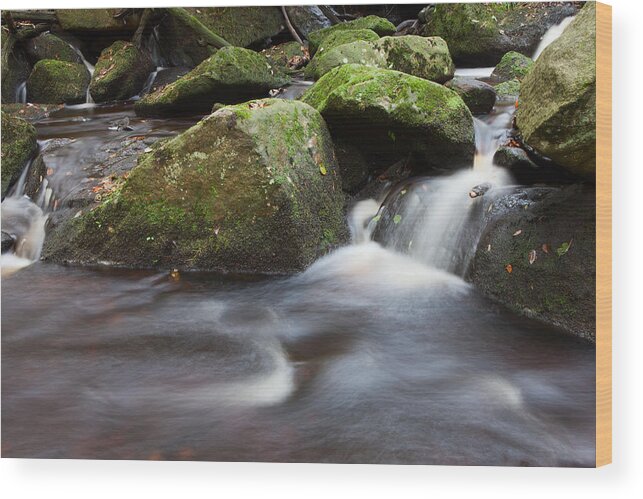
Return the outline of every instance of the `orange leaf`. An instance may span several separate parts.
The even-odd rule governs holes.
[[[513,272],[513,268],[511,264],[507,264],[505,267],[506,272],[511,274]]]

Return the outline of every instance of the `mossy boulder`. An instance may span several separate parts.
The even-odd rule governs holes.
[[[58,37],[50,33],[42,33],[39,36],[26,40],[24,44],[26,54],[30,61],[34,64],[38,61],[44,59],[57,60],[74,63],[82,63],[82,59],[74,50],[70,45]]]
[[[371,29],[353,29],[351,30],[336,30],[332,32],[327,36],[323,40],[316,51],[316,55],[319,56],[324,53],[335,47],[346,44],[358,41],[362,41],[373,42],[379,40],[380,36]]]
[[[516,122],[525,142],[574,174],[594,180],[596,164],[596,9],[594,2],[588,2],[559,38],[545,49],[535,63],[531,71],[522,81]]]
[[[574,185],[566,188],[520,188],[494,200],[491,209],[486,211],[486,226],[473,261],[470,278],[482,293],[515,311],[563,328],[569,332],[593,341],[595,337],[595,264],[596,260],[595,191],[591,186]]]
[[[95,102],[103,102],[127,99],[136,95],[142,90],[149,75],[156,68],[147,51],[141,50],[132,43],[123,41],[117,41],[102,52],[94,71],[89,88],[90,94]]]
[[[38,147],[37,142],[37,134],[35,128],[26,121],[22,119],[2,111],[1,116],[1,188],[2,196],[4,196],[9,186],[19,178],[21,170],[27,162],[36,152]]]
[[[496,99],[496,91],[491,85],[473,78],[461,77],[456,77],[446,83],[447,87],[458,93],[473,114],[483,114],[488,113],[493,109]]]
[[[138,25],[141,16],[135,12],[130,15],[118,18],[114,17],[121,9],[56,9],[56,16],[63,31],[76,32],[134,32]]]
[[[360,30],[365,29],[372,30],[380,36],[386,36],[393,35],[396,31],[396,27],[389,20],[373,15],[355,19],[355,20],[338,24],[309,33],[308,38],[310,54],[314,55],[324,40],[330,35],[338,31],[347,30]]]
[[[435,169],[448,170],[471,165],[475,147],[472,115],[457,93],[443,86],[427,80],[396,71],[349,64],[331,70],[303,95],[302,100],[319,110],[327,121],[334,136],[347,140],[358,148],[367,158],[373,167],[388,166],[400,159],[412,156],[416,159],[419,172]]]
[[[331,48],[322,52],[319,50],[315,56],[306,68],[304,73],[307,77],[318,79],[334,68],[347,64],[356,64],[378,68],[386,68],[386,60],[382,52],[376,49],[372,43],[364,41],[356,41]]]
[[[440,83],[444,83],[453,77],[455,68],[445,41],[438,37],[425,37],[408,35],[396,37],[384,37],[374,43],[375,48],[382,51],[387,63],[385,67]]]
[[[534,63],[532,59],[517,52],[513,51],[507,53],[502,57],[501,61],[497,64],[492,73],[492,77],[495,81],[502,82],[514,79],[521,79],[528,74]]]
[[[266,57],[274,72],[279,73],[290,73],[300,69],[303,66],[308,63],[308,58],[307,51],[304,46],[295,41],[291,41],[271,47],[260,52]]]
[[[236,47],[225,47],[204,61],[196,68],[175,82],[147,95],[135,104],[136,113],[143,116],[192,114],[197,113],[208,114],[215,103],[229,104],[242,102],[248,99],[267,96],[270,89],[284,85],[289,79],[283,75],[277,74],[272,69],[265,56],[247,49]]]
[[[330,27],[332,23],[321,10],[317,5],[302,5],[300,6],[286,6],[285,8],[291,22],[301,36],[307,38],[309,33],[325,28]]]
[[[85,102],[88,87],[90,80],[90,75],[85,65],[55,60],[40,60],[34,67],[27,81],[27,97],[29,102],[56,104],[76,104]]]
[[[117,191],[93,210],[60,226],[46,242],[44,253],[45,259],[89,264],[104,261],[131,267],[152,267],[243,272],[282,273],[300,271],[333,247],[346,241],[348,236],[343,210],[344,201],[329,133],[320,114],[305,103],[276,99],[265,99],[223,108],[142,158]]]
[[[452,3],[438,4],[425,15],[426,23],[422,28],[420,34],[427,36],[439,36],[446,40],[454,60],[459,65],[478,67],[496,65],[504,54],[510,51],[515,51],[529,56],[533,54],[546,30],[577,11],[577,7],[569,3],[544,2],[540,3],[500,3]]]
[[[194,67],[212,55],[216,48],[208,45],[203,40],[199,30],[193,26],[196,21],[234,46],[243,47],[253,47],[278,34],[284,29],[284,19],[279,7],[266,6],[264,7],[211,7],[185,8],[191,17],[183,17],[175,16],[170,13],[162,18],[158,28],[159,42],[162,54],[167,63],[176,66],[185,66]]]
[[[501,102],[505,102],[516,101],[520,93],[521,83],[519,79],[513,79],[494,85],[494,87],[496,94],[497,100]]]

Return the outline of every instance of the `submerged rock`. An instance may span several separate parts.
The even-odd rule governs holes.
[[[102,52],[98,60],[89,88],[90,93],[95,102],[103,102],[128,99],[140,93],[149,75],[155,67],[148,53],[129,42],[117,41]]]
[[[267,96],[270,89],[279,87],[287,83],[288,78],[281,74],[275,74],[265,56],[250,50],[236,47],[224,47],[193,70],[173,83],[145,96],[135,104],[136,114],[143,116],[158,116],[203,113],[208,115],[214,103],[237,103],[253,98]]]
[[[520,105],[517,112],[516,123],[526,143],[575,174],[590,179],[594,179],[596,164],[596,20],[595,4],[589,1],[559,38],[546,48],[535,63],[532,70],[523,80],[520,92]]]
[[[1,185],[2,197],[6,194],[8,187],[16,181],[20,175],[22,169],[30,158],[36,153],[38,147],[36,130],[32,125],[22,119],[1,111]]]
[[[312,60],[305,70],[305,75],[314,79],[318,79],[333,69],[346,64],[355,64],[377,68],[382,68],[386,67],[386,60],[382,53],[374,47],[371,43],[364,41],[358,41],[340,45],[323,52],[319,51]]]
[[[338,31],[347,30],[359,30],[366,29],[371,30],[381,36],[386,36],[393,35],[396,31],[396,27],[389,20],[373,15],[359,18],[352,21],[342,23],[326,28],[312,32],[308,35],[309,49],[312,57],[326,38],[330,35]]]
[[[528,74],[534,64],[532,59],[517,52],[512,51],[507,53],[502,57],[501,61],[497,64],[492,73],[492,78],[497,81],[500,82],[508,81],[514,79],[521,79]]]
[[[361,65],[349,64],[334,69],[325,75],[303,96],[302,100],[319,110],[327,121],[334,136],[347,140],[361,151],[375,168],[391,164],[411,154],[416,160],[419,172],[433,169],[450,170],[472,164],[475,146],[472,116],[462,99],[454,91],[433,82],[396,71],[369,67]]]
[[[492,86],[488,84],[473,78],[460,77],[456,77],[446,83],[447,87],[458,93],[473,114],[485,114],[490,112],[495,104],[496,98],[496,91]]]
[[[532,55],[546,30],[577,11],[577,7],[569,3],[551,3],[543,2],[530,4],[482,3],[452,3],[438,4],[423,16],[427,21],[420,33],[425,36],[439,36],[446,40],[453,58],[457,64],[474,67],[496,65],[504,54],[510,51],[515,51],[528,56]]]
[[[518,312],[560,327],[574,334],[595,341],[595,237],[595,190],[590,186],[575,185],[564,188],[521,188],[495,199],[487,216],[487,224],[473,262],[470,278],[479,290],[489,297]]]
[[[269,273],[299,271],[348,237],[343,210],[344,201],[330,137],[324,121],[318,112],[302,102],[266,99],[223,108],[142,158],[119,188],[95,209],[60,226],[45,245],[44,254],[48,260],[90,263],[105,261],[132,267],[159,267]]]
[[[82,59],[68,43],[56,36],[50,33],[42,33],[39,36],[26,40],[24,44],[27,56],[33,64],[40,60],[46,59],[57,60],[68,62],[82,64]]]
[[[87,90],[90,80],[90,74],[83,64],[72,63],[54,60],[40,60],[34,67],[27,81],[27,93],[29,102],[55,104],[77,104],[86,102]]]

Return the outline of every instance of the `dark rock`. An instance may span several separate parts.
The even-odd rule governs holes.
[[[494,200],[486,215],[486,227],[479,244],[470,273],[470,279],[482,293],[515,311],[560,327],[573,334],[594,341],[595,337],[595,266],[596,259],[595,191],[592,186],[574,185],[563,188],[522,188],[514,189]]]
[[[11,235],[4,231],[2,231],[1,234],[1,253],[5,253],[11,251],[15,243],[15,240]]]
[[[23,168],[27,162],[36,152],[38,147],[36,130],[33,126],[24,120],[15,116],[8,114],[3,111],[1,113],[1,172],[2,196],[4,197],[8,189],[18,178]]]
[[[25,51],[32,64],[44,59],[58,60],[73,63],[82,64],[82,59],[67,42],[50,33],[43,33],[36,37],[29,39],[24,43]]]
[[[84,65],[54,60],[40,60],[34,67],[27,81],[27,89],[28,101],[36,103],[59,104],[76,104],[86,102],[87,90],[90,80],[90,74]]]
[[[18,87],[26,81],[31,71],[31,66],[23,49],[19,46],[13,45],[13,42],[8,35],[2,37],[3,62],[1,66],[1,99],[2,103],[15,103],[16,101]],[[5,56],[4,51],[10,52]],[[4,28],[1,32],[5,33]],[[7,43],[9,39],[11,43]]]
[[[460,77],[456,77],[446,83],[447,87],[457,92],[473,114],[485,114],[490,112],[495,104],[496,98],[496,91],[491,85],[473,78]]]
[[[285,7],[286,11],[291,22],[302,37],[307,38],[309,33],[325,28],[329,28],[332,24],[331,22],[316,5],[305,5],[303,6],[289,6]]]
[[[160,69],[157,73],[149,88],[144,91],[141,95],[142,96],[155,92],[173,83],[190,72],[190,68],[186,67],[169,67]]]

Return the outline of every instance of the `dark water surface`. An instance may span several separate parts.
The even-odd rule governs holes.
[[[182,274],[177,281],[162,273],[76,269],[38,263],[2,279],[2,456],[6,457],[340,462],[345,463],[415,463],[495,465],[560,465],[591,466],[594,462],[594,347],[494,307],[460,279],[384,249],[373,242],[346,247],[321,260],[296,277],[253,280],[204,274]]]

